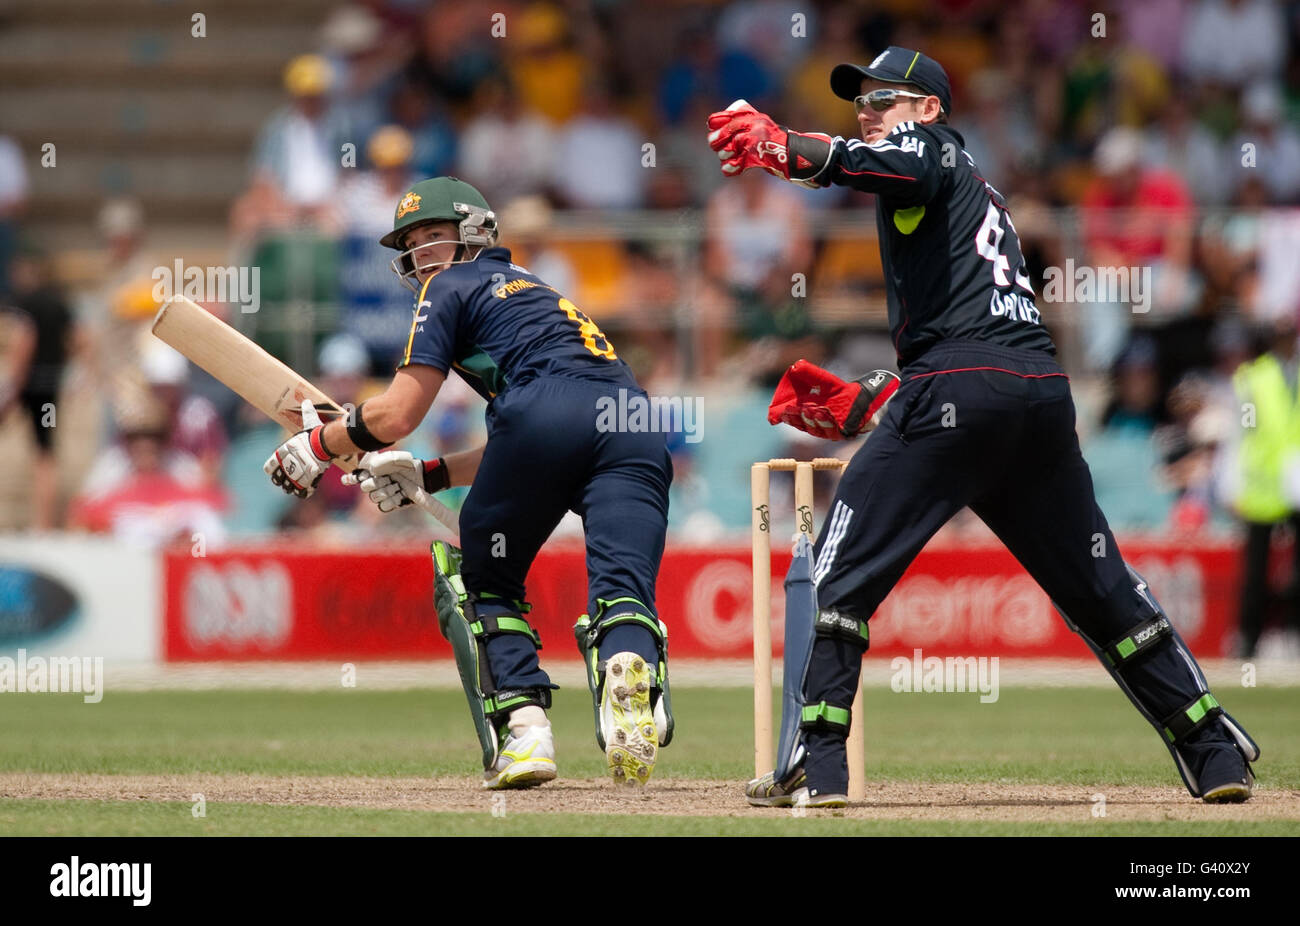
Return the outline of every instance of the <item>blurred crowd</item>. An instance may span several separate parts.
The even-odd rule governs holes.
[[[1010,197],[1035,273],[1071,258],[1094,267],[1150,267],[1154,277],[1149,317],[1136,320],[1126,304],[1099,299],[1051,314],[1070,359],[1087,372],[1109,371],[1137,327],[1162,328],[1182,320],[1236,317],[1248,325],[1296,311],[1292,207],[1300,197],[1300,55],[1300,4],[1255,0],[1157,0],[1109,5],[1055,0],[911,3],[797,4],[772,1],[674,7],[672,16],[632,3],[506,3],[491,27],[475,4],[372,3],[341,8],[324,29],[321,53],[296,58],[285,71],[286,106],[267,123],[257,143],[252,184],[233,209],[231,233],[267,274],[271,298],[291,292],[344,307],[340,326],[365,340],[378,374],[406,332],[404,293],[394,292],[373,239],[384,230],[390,205],[413,178],[452,172],[486,190],[518,255],[617,332],[654,376],[704,378],[741,371],[769,379],[793,357],[818,349],[809,336],[883,320],[883,285],[866,216],[871,197],[836,189],[811,196],[755,175],[725,185],[699,141],[706,113],[742,96],[791,125],[852,136],[853,109],[828,92],[828,70],[841,60],[866,61],[889,43],[924,48],[948,67],[957,103],[952,119],[986,178]],[[702,259],[680,260],[679,243],[589,227],[586,236],[545,237],[556,210],[703,210]],[[325,242],[308,246],[306,266],[340,268],[332,277],[290,272],[294,250],[277,237],[288,231],[318,233]],[[688,303],[693,317],[687,350],[672,309]],[[644,286],[644,269],[657,265],[675,269]],[[791,291],[796,272],[809,278],[805,294]],[[1198,359],[1173,356],[1170,370]],[[355,169],[338,156],[351,145]],[[1073,221],[1051,220],[1063,208]]]
[[[945,65],[954,88],[952,121],[987,180],[1008,197],[1041,304],[1080,395],[1080,429],[1103,507],[1118,529],[1200,532],[1231,526],[1293,524],[1300,502],[1296,464],[1296,324],[1300,287],[1300,3],[1275,0],[976,0],[637,4],[623,0],[481,4],[370,0],[338,5],[320,30],[316,51],[285,61],[282,106],[266,120],[250,154],[249,184],[230,207],[228,235],[235,262],[261,268],[261,309],[243,317],[236,307],[210,306],[346,402],[380,389],[409,330],[410,303],[376,240],[390,228],[393,205],[415,179],[449,172],[478,185],[499,213],[504,245],[596,318],[652,392],[704,394],[721,409],[756,408],[784,367],[801,356],[849,375],[892,364],[870,196],[839,189],[807,193],[754,171],[725,184],[703,139],[706,114],[742,97],[794,128],[855,135],[853,108],[829,93],[828,72],[839,61],[865,62],[890,44],[921,48]],[[143,336],[158,300],[139,283],[158,260],[141,249],[141,208],[128,198],[105,203],[97,226],[110,270],[93,292],[65,296],[47,258],[20,236],[26,180],[16,145],[0,135],[0,287],[8,312],[0,411],[29,418],[38,455],[53,452],[41,415],[73,368],[108,400],[102,450],[68,503],[52,480],[32,484],[30,526],[62,525],[171,539],[286,528],[337,531],[340,518],[370,518],[343,487],[328,487],[312,505],[282,508],[253,486],[273,433],[217,385]],[[710,441],[677,444],[679,528],[713,532],[744,525],[718,485],[742,459],[768,455],[772,442],[712,417]],[[1140,310],[1121,300],[1045,294],[1045,271],[1069,265],[1149,270],[1149,297]],[[420,434],[425,446],[448,452],[482,438],[481,403],[452,387]],[[1242,416],[1261,391],[1290,419],[1268,442]],[[136,517],[150,485],[170,516],[152,525]],[[1255,480],[1273,480],[1273,504],[1250,506]],[[1271,356],[1282,385],[1255,369]],[[717,441],[735,453],[710,458]]]

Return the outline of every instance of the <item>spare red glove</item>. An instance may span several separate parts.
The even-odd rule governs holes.
[[[876,370],[853,382],[846,382],[817,366],[801,359],[789,368],[778,385],[768,411],[769,423],[775,425],[783,422],[812,435],[832,440],[851,439],[874,428],[882,418],[885,405],[897,390],[900,383],[899,377],[890,371]]]

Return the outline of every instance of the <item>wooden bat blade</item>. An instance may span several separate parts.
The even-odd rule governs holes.
[[[290,431],[295,432],[303,428],[301,406],[303,400],[310,399],[323,420],[347,415],[347,411],[294,371],[248,338],[184,296],[171,297],[160,309],[152,326],[153,334],[188,358],[255,407]],[[454,533],[460,534],[457,515],[430,496],[424,508]],[[356,455],[333,458],[333,464],[346,472],[355,470],[360,460]]]
[[[184,296],[175,296],[162,305],[151,328],[154,335],[184,355],[255,407],[293,433],[302,429],[301,402],[310,398],[323,420],[345,416],[348,412],[313,385],[255,343]],[[355,467],[356,458],[348,457],[338,459],[339,466],[349,471]]]

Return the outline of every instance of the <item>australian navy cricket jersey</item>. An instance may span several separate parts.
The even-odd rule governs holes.
[[[404,356],[399,366],[422,363],[446,373],[452,368],[489,402],[509,387],[546,375],[634,384],[632,373],[597,326],[577,306],[527,270],[513,263],[508,248],[487,248],[474,261],[452,265],[425,282],[420,291]]]
[[[900,366],[914,360],[939,341],[947,339],[978,340],[1004,346],[1055,352],[1052,341],[1044,328],[1014,227],[1002,195],[982,178],[959,133],[943,124],[901,123],[876,143],[835,138],[825,165],[812,179],[817,185],[840,184],[878,195],[877,223],[886,282],[890,327]]]

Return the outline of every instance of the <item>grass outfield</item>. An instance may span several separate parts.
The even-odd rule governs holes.
[[[223,835],[228,836],[298,835],[313,836],[595,836],[627,833],[627,818],[613,814],[511,814],[495,818],[490,812],[476,813],[271,806],[241,803],[209,805],[207,818],[193,819],[189,802],[55,802],[0,799],[0,831],[8,835],[151,836]],[[1064,824],[946,821],[882,821],[842,819],[810,814],[800,820],[781,813],[768,818],[658,817],[637,823],[637,835],[709,836],[1013,836],[1021,835],[1200,836],[1296,836],[1300,827],[1295,821],[1217,822],[1162,821]]]
[[[461,693],[447,690],[369,692],[352,689],[326,692],[237,691],[108,693],[100,704],[86,705],[75,695],[5,695],[0,701],[0,832],[12,834],[599,834],[627,826],[608,806],[603,760],[593,741],[591,709],[583,691],[560,691],[553,714],[562,779],[594,782],[559,792],[560,783],[523,795],[508,795],[512,812],[493,818],[484,793],[470,780],[479,762]],[[644,832],[735,834],[1203,834],[1207,835],[1300,834],[1300,688],[1255,688],[1216,692],[1262,745],[1259,798],[1266,792],[1292,802],[1257,819],[1224,816],[1181,795],[1192,818],[1143,820],[1089,816],[1088,794],[1137,788],[1182,790],[1171,761],[1151,730],[1117,690],[1003,688],[999,702],[981,705],[975,695],[909,695],[869,689],[866,696],[868,784],[937,789],[984,786],[1077,791],[1078,821],[943,819],[870,819],[749,811],[738,786],[752,774],[752,693],[746,689],[686,688],[674,693],[679,735],[662,756],[654,781],[678,797],[696,781],[713,782],[717,811],[694,809],[689,816],[658,816],[643,802]],[[307,776],[441,782],[441,795],[459,803],[451,812],[348,806],[346,797],[327,807],[306,796],[270,802],[209,799],[202,819],[191,815],[189,778],[217,781]],[[78,776],[175,776],[175,799],[162,800],[152,791],[70,800],[32,799],[22,773],[33,773],[75,785]],[[550,791],[550,800],[602,798],[577,812],[530,812],[530,801]]]

